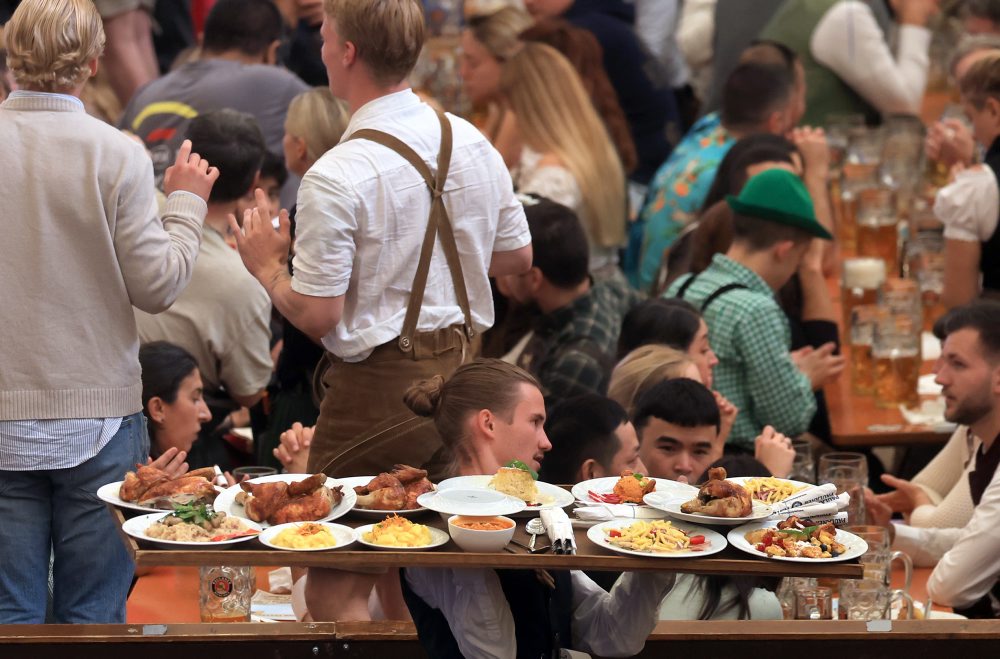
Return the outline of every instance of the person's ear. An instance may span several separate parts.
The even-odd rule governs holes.
[[[788,240],[783,240],[775,244],[772,248],[772,253],[776,261],[782,263],[794,256],[796,244],[794,241]]]
[[[344,49],[342,59],[342,63],[346,69],[355,63],[357,59],[357,50],[355,44],[350,41],[344,41]]]
[[[96,76],[99,69],[99,58],[95,57],[88,61],[89,77],[92,78]]]
[[[534,298],[542,286],[545,278],[541,270],[537,267],[533,266],[526,275],[528,289]]]
[[[778,135],[783,135],[787,130],[787,123],[786,112],[783,110],[776,110],[769,115],[766,124],[766,131],[771,134]]]
[[[604,476],[603,468],[598,474],[599,464],[596,460],[591,458],[584,461],[580,467],[580,475],[581,479],[580,482]]]
[[[475,418],[475,422],[477,429],[482,436],[492,439],[495,435],[496,425],[496,420],[491,411],[487,409],[484,409],[479,411]]]
[[[308,151],[305,139],[297,136],[292,136],[293,153],[297,160],[304,163],[307,159]]]
[[[147,408],[150,419],[155,423],[162,424],[166,415],[166,404],[159,396],[154,396],[147,402]]]
[[[274,40],[267,48],[264,53],[264,64],[271,65],[276,65],[278,61],[277,53],[281,43],[279,40]]]

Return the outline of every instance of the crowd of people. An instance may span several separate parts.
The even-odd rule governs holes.
[[[178,476],[193,467],[262,464],[339,476],[380,473],[396,462],[425,466],[432,479],[492,473],[512,458],[528,464],[547,482],[570,483],[632,471],[693,484],[720,463],[733,475],[790,475],[798,436],[827,451],[832,438],[822,390],[844,371],[839,320],[829,285],[840,250],[830,197],[831,153],[822,125],[832,114],[859,113],[871,124],[921,109],[937,0],[845,0],[742,2],[719,0],[536,0],[467,3],[458,74],[473,111],[463,119],[408,81],[428,38],[419,0],[216,0],[205,17],[191,16],[189,2],[0,1],[0,194],[5,200],[0,281],[7,283],[9,314],[0,331],[0,546],[0,581],[0,623],[122,623],[134,568],[96,491],[147,462]],[[869,512],[919,564],[937,565],[927,588],[935,601],[982,618],[1000,613],[994,506],[1000,506],[1000,302],[977,299],[1000,296],[1000,1],[965,0],[961,15],[966,33],[950,68],[969,123],[950,118],[928,127],[926,157],[954,168],[933,204],[945,239],[945,313],[934,327],[943,349],[935,370],[956,435],[913,481],[885,474],[867,495]],[[538,656],[564,646],[612,657],[637,653],[658,619],[782,618],[773,581],[750,578],[553,572],[434,569],[348,571],[312,568],[296,585],[301,618],[316,620],[370,620],[370,603],[391,618],[412,617],[431,656]],[[234,424],[254,427],[255,445],[247,455],[224,438]]]

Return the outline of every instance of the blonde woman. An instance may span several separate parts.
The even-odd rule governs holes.
[[[317,87],[296,96],[289,105],[285,123],[285,134],[283,140],[285,163],[289,171],[300,177],[324,154],[339,143],[350,119],[350,113],[345,103],[334,96],[328,87]]]
[[[506,7],[492,13],[472,16],[461,36],[461,53],[459,73],[462,79],[465,92],[475,111],[483,118],[476,124],[501,154],[508,167],[516,165],[520,152],[521,144],[514,115],[499,102],[501,73],[505,62],[522,47],[517,35],[532,25],[532,18],[523,10],[513,7]]]
[[[549,198],[573,209],[580,218],[587,233],[591,253],[590,270],[598,277],[614,276],[617,272],[617,252],[624,239],[626,222],[625,177],[621,162],[604,125],[594,108],[575,70],[566,58],[552,47],[538,43],[528,43],[504,65],[500,88],[508,107],[516,115],[523,146],[518,165],[511,172],[519,192],[532,193]]]
[[[696,364],[685,352],[660,344],[651,344],[641,346],[627,354],[613,370],[608,389],[608,397],[623,406],[631,418],[635,412],[635,403],[642,394],[654,385],[664,380],[683,377],[702,383],[700,372]],[[723,424],[723,431],[727,429]]]

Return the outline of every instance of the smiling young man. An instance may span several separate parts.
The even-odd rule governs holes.
[[[945,401],[945,419],[967,428],[974,442],[974,457],[966,468],[970,492],[975,507],[972,518],[964,528],[916,528],[901,524],[888,526],[894,530],[894,547],[910,554],[918,565],[937,564],[928,583],[928,593],[935,603],[950,606],[969,617],[996,618],[1000,612],[1000,480],[996,477],[1000,456],[1000,368],[1000,302],[980,301],[951,311],[936,324],[935,331],[943,342],[942,353],[935,367],[936,382],[941,385]],[[869,494],[866,502],[876,523],[888,525],[891,510]]]

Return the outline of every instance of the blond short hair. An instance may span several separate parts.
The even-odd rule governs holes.
[[[8,65],[18,85],[27,89],[45,91],[64,91],[72,89],[87,79],[90,73],[89,62],[101,55],[105,45],[105,36],[100,16],[91,0],[23,0],[4,29],[8,56]]]
[[[687,353],[661,344],[648,344],[637,348],[626,355],[612,371],[607,396],[624,407],[630,418],[634,415],[636,402],[643,393],[662,381],[684,376],[686,370],[694,363]]]
[[[305,142],[307,157],[313,162],[339,143],[350,119],[350,114],[346,103],[336,98],[328,87],[317,87],[295,96],[289,105],[286,118],[285,129],[288,134],[300,138]]]
[[[533,19],[524,11],[515,7],[509,6],[489,14],[473,15],[467,22],[468,29],[474,39],[483,45],[493,58],[500,62],[504,62],[510,58],[520,49],[522,44],[519,38],[519,34],[533,25]]]
[[[412,70],[424,44],[426,28],[422,5],[418,0],[324,0],[325,14],[336,21],[337,32],[342,41],[354,43],[358,58],[366,65],[373,79],[381,85],[394,85],[404,80]]]

